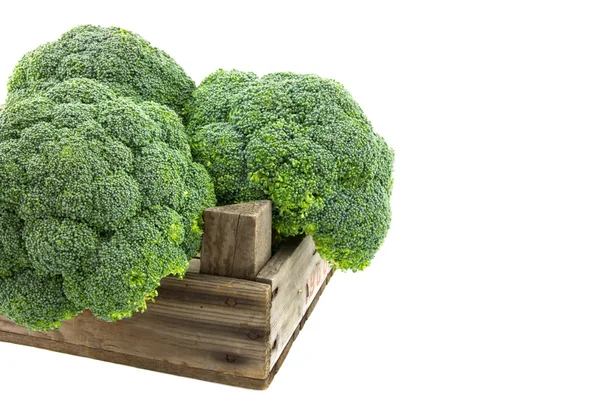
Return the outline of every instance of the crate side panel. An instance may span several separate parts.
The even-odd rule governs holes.
[[[332,269],[328,262],[322,259],[316,250],[312,237],[308,236],[292,251],[288,248],[282,249],[281,254],[274,257],[257,276],[257,281],[268,283],[272,286],[273,295],[271,313],[271,334],[269,340],[271,350],[270,369],[275,366],[313,302],[324,285]]]
[[[112,323],[106,323],[96,318],[88,311],[73,319],[65,322],[59,330],[48,332],[31,332],[0,316],[0,331],[79,346],[84,357],[90,348],[165,363],[176,366],[203,369],[262,380],[268,376],[268,357],[269,315],[271,290],[269,285],[236,279],[193,274],[184,279],[164,278],[155,304],[149,304],[147,312],[135,314],[132,318]],[[34,339],[31,345],[36,346]]]

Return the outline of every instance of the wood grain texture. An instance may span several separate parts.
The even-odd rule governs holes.
[[[189,261],[189,265],[188,269],[186,273],[188,274],[195,273],[200,273],[201,265],[201,261],[199,255]]]
[[[271,256],[271,229],[272,207],[270,201],[258,201],[205,209],[204,214],[205,231],[201,251],[202,261],[200,272],[207,274],[253,280]]]
[[[271,289],[269,285],[251,281],[198,274],[188,274],[183,281],[172,277],[163,279],[155,305],[150,303],[147,312],[134,314],[132,318],[112,323],[103,322],[87,311],[72,320],[66,321],[59,330],[48,332],[31,332],[0,316],[0,331],[29,337],[34,344],[39,338],[81,348],[81,353],[88,354],[91,349],[107,351],[124,356],[138,357],[153,362],[164,363],[166,369],[184,366],[264,380],[269,374],[268,366],[269,350],[268,342]],[[57,348],[63,345],[51,344]]]
[[[333,273],[333,269],[329,274],[325,284],[320,289],[311,305],[304,316],[278,360],[272,368],[267,378],[263,379],[248,378],[246,377],[178,364],[120,353],[113,350],[93,348],[60,341],[26,335],[0,331],[0,341],[29,346],[110,362],[185,377],[253,389],[263,390],[267,389],[282,366],[292,346],[317,303],[328,282]]]
[[[270,361],[271,368],[275,366],[277,362],[304,316],[332,270],[328,262],[324,261],[317,252],[312,237],[308,236],[298,245],[292,244],[284,245],[267,264],[255,279],[259,282],[263,282],[272,286],[272,304],[270,321],[270,334],[269,341],[271,350]]]

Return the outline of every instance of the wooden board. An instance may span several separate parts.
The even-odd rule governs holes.
[[[330,264],[323,260],[317,252],[312,237],[308,236],[298,245],[284,245],[279,251],[265,266],[256,278],[257,282],[263,282],[269,284],[273,291],[270,325],[271,366],[273,367],[285,349],[287,345],[327,277],[331,269]]]
[[[163,279],[155,305],[150,303],[146,313],[137,313],[131,318],[112,323],[103,322],[88,312],[64,323],[60,330],[47,332],[32,332],[0,317],[0,331],[8,332],[119,353],[173,364],[213,370],[218,372],[241,375],[252,378],[263,379],[269,374],[265,369],[268,353],[266,342],[269,331],[268,311],[270,307],[271,290],[269,285],[248,281],[197,274],[191,274],[183,280],[172,278]]]
[[[195,273],[191,269],[184,279],[166,278],[162,280],[156,304],[150,304],[146,313],[135,314],[132,318],[113,323],[103,322],[87,312],[65,323],[59,330],[50,332],[31,332],[0,316],[0,341],[26,345],[182,376],[255,389],[266,389],[282,364],[291,346],[316,303],[333,271],[327,266],[328,275],[318,283],[313,277],[316,272],[325,270],[310,237],[301,242],[284,245],[259,274],[261,282]],[[189,264],[202,264],[196,259]]]
[[[201,266],[201,273],[253,280],[271,256],[272,208],[270,201],[257,201],[253,202],[211,208],[205,209],[204,216],[205,232],[201,251],[203,262]]]
[[[187,274],[198,273],[200,273],[201,266],[201,262],[200,255],[197,255],[196,257],[189,261],[189,265],[188,269]]]
[[[108,349],[101,349],[78,345],[56,340],[6,332],[0,330],[0,341],[17,344],[31,346],[48,350],[120,364],[174,375],[251,389],[263,390],[267,389],[282,366],[293,344],[313,310],[325,288],[326,284],[334,272],[331,271],[325,283],[320,289],[308,310],[279,359],[272,369],[267,378],[263,379],[257,379],[200,368],[194,368],[186,365],[169,363],[161,360],[155,360],[140,356],[134,356],[116,352]]]

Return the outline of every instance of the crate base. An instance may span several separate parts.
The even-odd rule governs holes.
[[[295,340],[318,302],[320,297],[330,280],[334,272],[333,268],[327,276],[282,353],[266,379],[254,379],[201,368],[196,368],[183,365],[110,351],[43,338],[0,331],[0,341],[16,344],[30,346],[43,349],[119,364],[185,377],[245,388],[262,390],[267,389],[284,362]]]

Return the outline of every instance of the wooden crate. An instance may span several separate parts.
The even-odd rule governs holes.
[[[202,263],[198,257],[190,261],[190,269],[183,280],[172,277],[162,279],[156,303],[149,304],[147,311],[114,323],[106,323],[96,318],[88,311],[64,323],[59,330],[47,332],[29,331],[0,316],[0,341],[25,345],[182,376],[254,389],[266,389],[281,366],[293,343],[333,274],[333,268],[318,255],[311,237],[287,242],[260,268],[256,266],[265,256],[265,245],[270,250],[271,226],[269,201],[207,209]],[[226,275],[245,276],[240,278]]]

